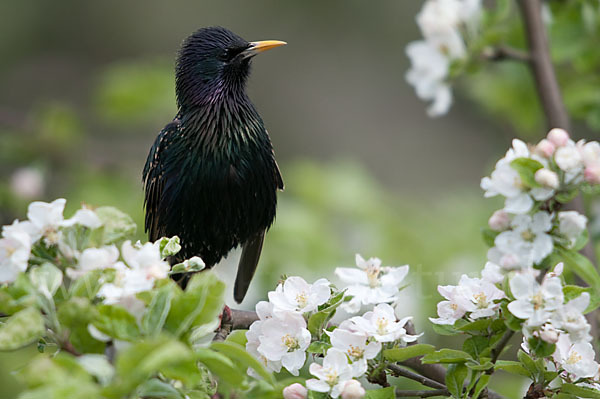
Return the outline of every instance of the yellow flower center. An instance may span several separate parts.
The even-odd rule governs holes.
[[[338,381],[338,376],[339,378],[337,371],[329,369],[328,369],[325,374],[325,379],[328,385],[330,385],[332,387],[336,385]]]
[[[528,242],[532,242],[535,238],[535,236],[530,230],[526,230],[521,233],[521,237],[524,238],[522,239]]]
[[[293,337],[289,334],[284,334],[286,335],[282,336],[282,341],[284,345],[288,347],[288,351],[292,351],[296,349],[299,349],[299,345],[297,339]]]
[[[458,305],[454,303],[452,303],[451,305],[450,303],[450,308],[454,311],[456,311],[458,309]]]
[[[379,276],[381,269],[378,267],[373,265],[369,265],[366,270],[368,280],[370,288],[374,288],[380,285]]]
[[[381,335],[385,335],[387,332],[388,320],[384,318],[378,318],[376,322],[377,329],[377,333]]]
[[[582,356],[577,353],[578,352],[573,351],[572,352],[569,357],[566,361],[566,363],[571,365],[577,363],[582,360]]]
[[[307,294],[304,292],[302,292],[296,295],[296,301],[298,305],[299,308],[305,308],[308,302]]]
[[[349,348],[347,351],[348,355],[352,358],[355,359],[359,359],[363,357],[364,351],[364,350],[359,347],[356,347],[352,345],[351,344]]]
[[[543,296],[541,292],[538,292],[533,296],[531,301],[534,307],[534,310],[538,310],[543,307],[544,301]]]
[[[474,298],[478,307],[481,308],[487,308],[488,304],[487,298],[485,294],[486,293],[478,293],[474,295]]]

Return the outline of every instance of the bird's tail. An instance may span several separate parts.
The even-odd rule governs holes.
[[[241,255],[234,287],[234,298],[237,303],[241,303],[245,296],[257,266],[260,256],[266,231],[262,231],[251,238],[243,244],[242,254]]]

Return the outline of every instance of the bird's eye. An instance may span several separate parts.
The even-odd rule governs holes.
[[[227,62],[232,60],[248,47],[229,47],[229,48],[224,49],[219,58],[223,61]]]

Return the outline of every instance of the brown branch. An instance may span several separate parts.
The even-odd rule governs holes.
[[[419,397],[423,398],[434,397],[439,396],[446,397],[450,396],[450,392],[446,389],[438,389],[436,390],[396,390],[395,394],[397,398],[402,398]]]
[[[570,127],[570,120],[564,103],[551,59],[547,34],[542,17],[542,0],[518,0],[525,27],[525,31],[531,54],[530,67],[536,83],[536,87],[544,112],[548,128],[562,128],[568,131]],[[588,319],[592,327],[592,333],[595,338],[594,342],[595,346],[600,338],[599,311],[588,313]],[[598,263],[592,240],[591,239],[581,251],[596,267]],[[582,214],[586,213],[582,196],[580,195],[566,207]]]
[[[419,374],[414,373],[395,364],[390,364],[386,367],[392,371],[395,376],[399,376],[414,380],[420,383],[425,386],[432,388],[445,390],[446,386],[441,383]]]
[[[491,352],[492,356],[491,363],[495,364],[503,350],[515,333],[515,331],[508,329],[494,347],[493,347]],[[489,369],[492,370],[494,369]]]

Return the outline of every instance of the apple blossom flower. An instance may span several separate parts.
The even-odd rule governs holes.
[[[308,395],[308,390],[302,385],[298,383],[295,383],[288,386],[283,389],[283,399],[306,399]]]
[[[480,187],[485,191],[484,197],[492,197],[498,195],[506,197],[504,211],[515,214],[523,214],[529,212],[532,208],[534,204],[534,200],[539,201],[543,201],[549,199],[554,193],[553,189],[540,187],[530,188],[526,187],[516,169],[513,168],[511,164],[515,159],[522,158],[533,158],[543,164],[545,160],[541,158],[537,159],[535,155],[531,154],[525,143],[515,138],[512,142],[512,148],[509,149],[504,157],[497,162],[494,170],[489,177],[484,177],[481,181]]]
[[[540,326],[547,322],[551,319],[553,312],[561,306],[564,298],[560,278],[556,277],[545,277],[541,285],[537,282],[534,276],[530,274],[518,274],[513,276],[509,283],[512,294],[516,299],[508,304],[508,308],[511,313],[518,318],[527,320],[526,326]]]
[[[44,177],[38,168],[31,167],[24,167],[18,169],[12,174],[10,187],[15,195],[21,198],[30,200],[39,197],[43,194],[45,187]]]
[[[481,273],[482,279],[491,283],[496,284],[502,282],[504,279],[504,275],[502,272],[503,269],[498,265],[492,262],[487,261],[485,266]]]
[[[309,372],[319,379],[310,379],[306,381],[306,385],[309,390],[320,392],[326,392],[330,394],[333,399],[339,397],[347,382],[352,379],[352,371],[345,353],[338,349],[334,348],[330,348],[323,360],[323,366],[313,362],[309,368]]]
[[[406,81],[414,87],[417,95],[420,99],[433,102],[428,109],[429,116],[434,117],[446,114],[452,102],[452,95],[450,87],[445,81],[449,69],[450,63],[446,56],[437,48],[429,42],[420,40],[409,43],[406,48],[406,53],[411,62],[411,69],[408,70],[405,76]]]
[[[559,227],[560,234],[566,237],[569,241],[571,246],[574,245],[577,240],[581,235],[585,231],[587,223],[587,217],[581,214],[576,211],[564,211],[558,213]]]
[[[535,181],[543,187],[551,189],[557,189],[559,186],[559,179],[558,174],[546,168],[542,168],[538,170],[534,174]]]
[[[551,344],[557,343],[559,335],[559,331],[551,324],[550,323],[546,323],[540,328],[539,335],[540,339]]]
[[[93,210],[89,208],[84,207],[78,210],[77,210],[73,217],[63,221],[60,225],[65,227],[69,227],[77,224],[93,229],[98,228],[103,225],[101,221],[97,215]]]
[[[258,351],[258,347],[260,346],[260,337],[263,335],[262,330],[262,325],[264,321],[273,317],[273,305],[265,301],[261,301],[256,305],[256,309],[259,320],[252,323],[249,329],[246,333],[247,342],[246,347],[247,352],[259,359],[260,359],[267,368],[275,372],[280,372],[282,365],[281,360],[275,361],[271,361]],[[255,374],[254,370],[248,367],[248,372],[251,376]]]
[[[560,169],[566,172],[572,173],[576,173],[581,171],[583,167],[583,159],[581,154],[577,148],[573,145],[567,145],[557,149],[554,158],[556,163]]]
[[[584,170],[584,180],[592,184],[600,184],[600,162],[596,164],[587,165]]]
[[[359,399],[363,398],[366,394],[366,392],[359,381],[353,379],[346,382],[342,390],[341,397],[343,399]]]
[[[85,248],[78,257],[78,263],[76,268],[67,268],[66,273],[71,279],[76,279],[84,275],[93,270],[109,268],[113,266],[117,261],[119,257],[119,251],[115,245],[98,248]]]
[[[398,341],[402,345],[417,340],[420,335],[408,335],[404,327],[408,321],[413,317],[405,317],[398,322],[393,309],[389,304],[383,303],[378,305],[371,311],[367,312],[362,316],[355,316],[350,319],[356,326],[370,337],[372,337],[378,342],[391,342]]]
[[[594,361],[595,353],[592,345],[588,342],[581,342],[573,343],[567,334],[561,334],[556,344],[556,350],[553,356],[555,360],[560,366],[564,370],[575,380],[582,378],[587,378],[594,377],[598,372],[600,365]]]
[[[537,154],[545,158],[550,158],[554,153],[556,149],[556,147],[550,140],[546,139],[543,139],[536,145],[535,150],[536,154]]]
[[[156,280],[166,278],[170,269],[169,264],[161,259],[160,252],[157,246],[152,243],[146,243],[140,249],[134,248],[129,240],[123,243],[121,250],[122,255],[127,265],[122,262],[117,262],[112,266],[116,271],[116,275],[113,283],[105,283],[99,290],[98,295],[104,298],[104,303],[108,304],[121,303],[135,299],[135,294],[152,289]]]
[[[591,341],[592,339],[590,333],[591,327],[585,318],[584,313],[590,302],[590,296],[586,291],[579,296],[562,305],[555,310],[552,316],[552,324],[569,334],[569,337],[572,342]]]
[[[458,298],[457,286],[448,285],[444,286],[438,286],[438,293],[448,300],[444,301],[440,301],[437,305],[437,311],[440,318],[429,318],[432,323],[442,325],[453,325],[458,320],[464,317],[466,313],[466,309],[461,304],[465,301],[460,301]]]
[[[357,313],[360,309],[361,305],[369,305],[381,303],[386,303],[395,301],[398,297],[400,285],[408,273],[409,269],[408,265],[397,267],[382,267],[380,258],[371,258],[365,261],[358,253],[356,256],[356,264],[358,268],[336,268],[335,273],[343,282],[350,284],[347,288],[346,295],[354,296],[351,300],[342,304],[341,308],[349,313]]]
[[[353,373],[353,377],[359,377],[367,371],[367,360],[375,358],[381,349],[381,342],[368,342],[368,337],[366,333],[347,330],[340,325],[340,326],[331,332],[325,331],[328,336],[333,347],[341,350],[346,353],[351,362]]]
[[[540,262],[550,254],[554,247],[552,238],[548,233],[552,227],[552,219],[551,215],[544,211],[540,211],[532,216],[528,215],[516,215],[511,224],[512,230],[501,232],[495,239],[495,246],[488,251],[488,259],[493,262],[508,269],[519,267],[524,268],[529,267]],[[506,256],[510,257],[507,262]],[[511,263],[513,267],[508,267]]]
[[[262,322],[261,325],[261,334],[259,337],[259,344],[257,351],[268,360],[275,362],[281,361],[282,366],[286,368],[290,373],[297,376],[299,369],[303,366],[306,359],[306,350],[310,343],[311,339],[310,333],[306,328],[306,322],[301,314],[293,312],[282,312],[275,316]]]
[[[462,275],[457,288],[458,294],[457,299],[465,310],[470,313],[468,317],[471,319],[493,316],[496,312],[500,305],[494,301],[505,298],[505,294],[492,283],[486,280],[477,278],[470,278],[466,275]]]
[[[506,230],[510,227],[510,217],[508,213],[503,209],[501,209],[494,212],[487,223],[492,230],[500,232]]]
[[[553,144],[557,147],[561,147],[567,145],[567,142],[568,144],[570,138],[568,133],[563,129],[559,128],[552,128],[547,135],[547,139]]]
[[[63,213],[66,202],[66,200],[61,198],[49,203],[38,201],[33,202],[29,205],[27,214],[31,227],[30,233],[33,243],[43,236],[47,245],[53,245],[57,244],[60,238],[60,233],[58,229],[63,221]]]
[[[0,241],[0,284],[14,282],[20,272],[26,271],[31,250],[31,243],[30,236],[22,229],[18,227],[20,222],[16,221],[10,226],[5,226]]]
[[[326,302],[330,297],[330,284],[328,280],[323,278],[316,281],[312,284],[308,284],[304,279],[300,277],[293,276],[286,279],[283,283],[278,285],[276,290],[268,293],[269,301],[273,304],[275,312],[282,311],[291,311],[303,313],[309,312],[317,310],[318,306]]]

